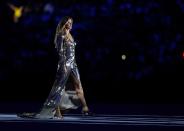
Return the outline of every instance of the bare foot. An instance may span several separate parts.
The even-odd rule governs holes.
[[[89,110],[90,109],[86,106],[82,108],[82,112],[88,112]]]
[[[59,119],[63,119],[63,115],[59,107],[58,108],[57,106],[56,111],[54,115],[54,118]]]

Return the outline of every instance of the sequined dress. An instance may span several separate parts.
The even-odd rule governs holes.
[[[64,110],[67,109],[74,109],[78,108],[81,104],[80,100],[76,94],[75,88],[75,84],[81,84],[80,77],[78,69],[75,58],[75,50],[76,42],[72,42],[70,41],[66,42],[61,34],[56,34],[54,44],[55,42],[55,47],[59,56],[58,66],[57,69],[55,80],[51,90],[39,113],[31,114],[25,114],[25,115],[36,118],[53,118],[56,111],[56,108],[59,107]]]

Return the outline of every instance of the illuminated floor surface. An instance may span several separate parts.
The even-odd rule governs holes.
[[[15,114],[0,114],[0,122],[3,123],[52,123],[71,124],[85,124],[104,125],[141,125],[160,126],[177,126],[184,127],[184,116],[165,116],[147,115],[103,115],[97,114],[93,116],[82,116],[79,114],[66,114],[63,119],[41,119],[23,118],[19,117]]]

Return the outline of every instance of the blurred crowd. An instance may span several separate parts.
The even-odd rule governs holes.
[[[35,81],[40,78],[50,80],[50,85],[53,81],[55,70],[56,72],[57,59],[57,55],[54,48],[53,42],[56,26],[62,17],[68,15],[73,17],[74,23],[72,33],[75,39],[78,44],[76,48],[76,54],[78,65],[82,75],[81,76],[85,83],[90,82],[95,85],[94,81],[104,83],[111,80],[109,87],[115,83],[119,84],[123,81],[136,80],[142,80],[155,78],[162,79],[171,75],[175,76],[174,72],[180,71],[183,62],[182,53],[184,50],[183,42],[184,18],[184,2],[181,0],[166,1],[162,0],[121,0],[123,1],[113,0],[87,1],[81,0],[69,0],[65,1],[57,0],[27,0],[9,0],[1,4],[0,9],[0,32],[1,36],[0,41],[0,61],[2,62],[0,70],[0,80],[5,81],[10,79],[14,80],[16,74],[21,80],[26,76],[29,80],[34,76]]]

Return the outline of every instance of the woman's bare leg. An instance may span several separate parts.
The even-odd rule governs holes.
[[[82,104],[82,111],[88,111],[89,110],[84,96],[84,92],[82,86],[80,84],[76,84],[76,89],[77,95],[79,98]]]
[[[78,80],[72,75],[72,80],[73,78],[74,85],[77,95],[80,100],[82,104],[82,111],[86,112],[90,110],[89,109],[86,102],[84,95],[84,92],[80,81]]]

